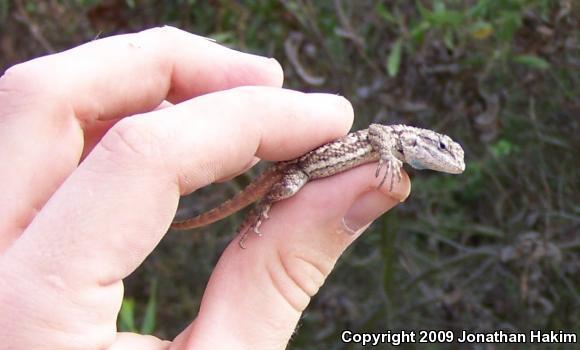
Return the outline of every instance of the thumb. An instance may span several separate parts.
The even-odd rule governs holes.
[[[241,249],[235,239],[225,250],[212,275],[203,298],[198,317],[192,324],[177,340],[188,348],[245,348],[260,349],[285,348],[303,311],[322,285],[342,253],[348,246],[373,220],[409,196],[410,184],[407,175],[390,192],[387,185],[377,190],[378,181],[374,176],[376,164],[367,164],[344,173],[309,183],[293,197],[276,203],[270,212],[270,218],[261,225],[262,237],[250,232],[246,242],[247,249]]]

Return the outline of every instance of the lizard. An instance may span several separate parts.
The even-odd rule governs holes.
[[[325,144],[293,160],[276,162],[233,197],[214,208],[194,217],[181,220],[173,220],[172,229],[187,229],[201,227],[218,221],[258,201],[237,231],[242,234],[239,242],[240,248],[245,248],[244,242],[250,229],[260,236],[259,228],[263,221],[267,219],[270,208],[276,202],[293,196],[309,181],[334,175],[370,162],[378,162],[375,174],[377,178],[381,175],[381,170],[385,170],[378,187],[382,187],[387,179],[387,175],[391,174],[388,191],[392,191],[394,180],[401,181],[401,169],[404,162],[416,169],[428,169],[444,173],[459,174],[465,170],[464,152],[461,146],[449,137],[431,130],[404,125],[371,124],[368,128],[352,132],[331,142]]]

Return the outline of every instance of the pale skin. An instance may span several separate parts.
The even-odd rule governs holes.
[[[249,235],[244,251],[234,239],[221,257],[209,281],[198,314],[176,339],[170,340],[116,331],[116,319],[123,296],[122,279],[132,273],[163,238],[174,216],[179,197],[220,179],[227,179],[243,171],[258,158],[275,161],[291,159],[348,132],[353,120],[353,110],[346,99],[332,94],[306,94],[280,88],[284,77],[279,64],[274,60],[233,51],[205,39],[168,27],[98,40],[79,47],[12,67],[0,79],[0,244],[0,344],[9,349],[223,349],[285,349],[303,310],[331,271],[337,259],[371,221],[407,197],[411,186],[405,173],[390,193],[386,185],[377,190],[376,163],[307,184],[296,196],[276,204],[261,227],[262,236]]]

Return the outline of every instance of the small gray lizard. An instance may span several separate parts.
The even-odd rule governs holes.
[[[375,177],[379,177],[381,170],[386,169],[378,187],[382,186],[390,172],[391,176],[389,190],[392,191],[395,178],[400,182],[402,164],[406,163],[417,169],[427,169],[454,174],[462,173],[465,169],[463,148],[447,136],[429,130],[403,125],[391,125],[371,124],[368,129],[359,130],[317,148],[294,160],[278,162],[273,165],[232,198],[211,210],[194,217],[173,222],[171,227],[175,229],[186,229],[204,226],[222,219],[240,210],[254,202],[258,201],[237,232],[244,232],[240,240],[240,246],[244,249],[244,241],[250,228],[258,235],[261,222],[268,218],[268,213],[273,203],[295,195],[308,181],[334,175],[366,163],[378,161]]]

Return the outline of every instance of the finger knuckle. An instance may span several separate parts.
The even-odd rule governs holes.
[[[250,105],[254,106],[255,105],[264,99],[266,90],[268,90],[261,87],[253,86],[240,86],[230,90],[231,92],[240,104]]]
[[[269,269],[271,278],[275,287],[283,298],[287,301],[289,305],[297,311],[301,312],[305,309],[309,302],[311,297],[316,294],[330,272],[332,264],[320,259],[320,255],[315,253],[311,254],[285,251],[280,253],[278,261],[281,268],[273,268]]]
[[[125,118],[114,125],[101,140],[100,145],[108,152],[114,155],[116,159],[122,162],[137,162],[142,165],[144,161],[149,164],[158,162],[162,159],[161,142],[162,137],[155,128],[151,127],[137,116],[133,116]]]
[[[27,62],[21,63],[8,68],[0,78],[0,90],[13,92],[16,91],[22,91],[34,89],[37,89],[42,86],[44,80],[39,78],[43,75],[43,69],[39,64],[39,60],[33,60]]]

